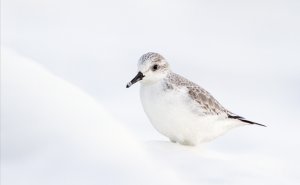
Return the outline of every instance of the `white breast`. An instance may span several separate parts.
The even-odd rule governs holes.
[[[195,102],[191,100],[185,88],[175,89],[164,89],[163,82],[158,82],[153,84],[141,84],[140,94],[143,107],[145,112],[155,129],[156,129],[162,134],[170,138],[170,140],[189,145],[195,145],[200,142],[208,141],[222,134],[231,128],[239,125],[239,123],[231,120],[224,120],[224,116],[207,116],[201,115],[201,110],[193,111],[195,108],[200,109],[200,106],[195,106]]]

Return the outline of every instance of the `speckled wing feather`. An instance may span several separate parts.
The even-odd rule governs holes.
[[[226,116],[229,112],[208,92],[202,88],[198,85],[175,73],[172,73],[168,76],[169,82],[177,86],[183,86],[187,88],[188,89],[188,93],[192,100],[196,101],[202,109],[204,111],[203,114],[208,115],[215,115],[226,114]]]
[[[170,73],[168,77],[169,82],[177,86],[183,86],[187,88],[188,89],[188,93],[192,100],[196,101],[202,109],[204,115],[219,115],[223,114],[225,118],[234,119],[250,124],[254,124],[262,126],[266,126],[265,125],[251,121],[248,120],[231,112],[226,109],[208,92],[202,88],[198,85],[179,75],[174,73]]]

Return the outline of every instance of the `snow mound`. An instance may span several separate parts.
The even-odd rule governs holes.
[[[30,59],[25,58],[7,49],[3,49],[1,60],[1,144],[1,184],[28,184],[32,185],[37,184],[53,184],[57,185],[62,184],[167,184],[183,184],[175,172],[159,164],[147,155],[142,146],[126,127],[112,117],[91,97],[73,85],[53,75]]]
[[[231,138],[229,134],[209,144],[206,149],[202,146],[198,148],[184,146],[164,141],[150,141],[142,144],[131,131],[130,126],[115,119],[95,100],[77,87],[62,79],[52,74],[32,60],[23,57],[7,49],[2,49],[1,64],[1,184],[6,185],[25,184],[32,185],[48,184],[63,185],[68,184],[77,185],[86,184],[90,185],[97,184],[174,184],[210,184],[214,185],[227,184],[235,185],[266,184],[297,184],[299,167],[295,165],[298,161],[298,152],[287,152],[290,148],[295,147],[298,140],[291,140],[287,137],[277,137],[281,132],[274,128],[268,127],[268,138],[260,138],[258,133],[267,131],[257,127],[242,128],[238,131],[231,131],[235,137]],[[243,138],[248,137],[251,142],[244,140],[240,142],[236,140],[238,134]],[[124,113],[131,113],[130,104]],[[281,140],[290,141],[282,144]],[[288,132],[292,135],[297,132]],[[215,151],[217,147],[219,151]]]

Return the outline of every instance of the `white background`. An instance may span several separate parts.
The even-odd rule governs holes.
[[[299,129],[300,93],[300,1],[191,1],[152,0],[142,1],[116,1],[20,0],[1,0],[1,180],[2,184],[66,184],[63,180],[65,176],[72,180],[69,184],[113,184],[133,184],[134,173],[141,174],[139,183],[145,179],[155,179],[163,184],[178,178],[177,184],[193,184],[298,184],[300,180],[297,174],[300,154],[298,147],[300,143]],[[173,70],[199,84],[212,94],[227,108],[235,113],[257,122],[267,124],[267,128],[250,126],[236,129],[224,136],[200,148],[189,148],[168,143],[166,138],[158,134],[152,127],[145,115],[140,104],[138,84],[129,89],[125,88],[126,83],[134,77],[138,58],[144,53],[149,51],[159,52],[168,60]],[[102,150],[94,149],[103,145],[96,142],[96,146],[85,144],[91,142],[85,138],[93,131],[97,132],[92,140],[98,138],[111,147],[104,149],[113,157],[103,156],[89,158],[89,154],[100,154]],[[73,148],[87,151],[70,162],[63,154],[50,155],[55,151],[62,151],[67,156],[74,154]],[[126,148],[140,151],[141,163],[135,161],[136,152],[128,153],[122,157],[114,157],[115,152],[125,152]],[[68,128],[84,127],[90,117],[89,127],[82,136],[80,130],[72,132]],[[116,132],[105,122],[113,122],[114,127],[121,127],[125,131]],[[74,102],[79,108],[72,113],[68,112]],[[150,162],[153,166],[146,170],[140,168]],[[78,170],[72,171],[73,167],[68,164],[78,163]],[[73,101],[66,100],[70,93],[75,95]],[[123,141],[121,132],[132,139]],[[50,140],[51,146],[36,141]],[[41,91],[41,86],[56,90]],[[119,181],[111,181],[110,177],[124,179]],[[101,161],[117,161],[117,165]],[[51,140],[58,135],[62,137],[56,141]],[[44,116],[45,112],[51,112],[48,118]],[[103,112],[108,112],[109,116],[101,116]],[[36,168],[28,168],[35,162]],[[59,100],[60,104],[56,104],[54,100]],[[105,138],[101,133],[109,134]],[[85,172],[95,176],[84,175]],[[136,142],[138,146],[129,144]],[[40,96],[40,101],[34,100]],[[89,106],[88,101],[94,102]],[[67,148],[71,144],[73,149]]]

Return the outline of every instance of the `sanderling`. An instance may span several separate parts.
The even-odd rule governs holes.
[[[198,85],[177,74],[172,72],[168,63],[164,57],[157,53],[150,52],[141,56],[138,63],[138,74],[125,86],[128,88],[136,82],[141,81],[140,92],[141,101],[145,112],[153,126],[162,134],[168,137],[173,142],[177,142],[184,145],[196,145],[200,143],[209,141],[223,134],[229,130],[238,126],[249,124],[264,126],[264,125],[250,121],[227,110],[209,93]]]

